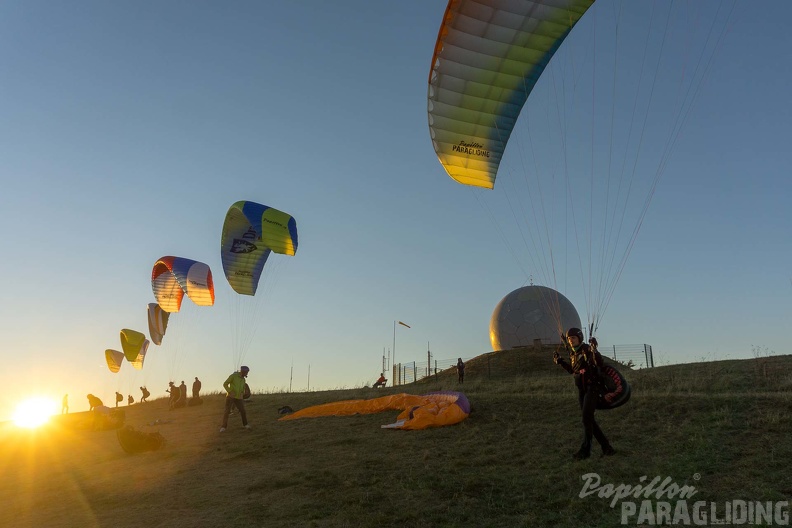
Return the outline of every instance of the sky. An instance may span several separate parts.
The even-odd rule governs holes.
[[[525,116],[547,114],[564,76],[586,75],[587,38],[600,39],[619,4],[601,0],[573,30],[566,59],[560,50],[522,113],[531,130],[513,135],[494,191],[478,191],[453,182],[436,160],[427,125],[427,79],[445,1],[134,2],[11,0],[0,4],[0,264],[4,284],[0,309],[0,421],[26,397],[70,395],[72,411],[87,410],[87,392],[111,402],[115,390],[138,397],[144,383],[155,397],[164,396],[168,381],[202,379],[204,390],[216,391],[237,365],[232,343],[238,302],[224,278],[218,250],[223,219],[231,203],[249,199],[290,213],[300,232],[296,257],[271,256],[244,360],[253,391],[349,388],[371,383],[382,369],[382,356],[396,345],[395,362],[425,360],[428,347],[436,359],[471,357],[490,351],[489,322],[494,308],[507,293],[532,282],[558,288],[586,316],[585,277],[573,257],[556,248],[551,272],[520,254],[521,234],[500,198],[532,207],[532,199],[499,182],[520,167],[515,137],[543,137],[541,120]],[[787,353],[792,319],[792,225],[789,133],[792,36],[786,26],[792,4],[782,1],[736,2],[672,150],[596,335],[603,344],[651,344],[657,365]],[[109,373],[103,350],[118,347],[122,327],[147,332],[146,304],[154,301],[149,276],[157,258],[173,254],[209,264],[216,283],[216,306],[201,309],[186,302],[160,347],[151,346],[143,370]],[[578,141],[574,126],[569,124],[566,160],[573,164],[589,157],[592,175],[603,167],[601,138]],[[570,107],[570,114],[597,114],[631,80],[610,74],[612,88],[581,90],[580,102],[595,92],[594,103]],[[643,2],[619,24],[620,45],[636,50],[641,33],[634,22],[669,4]],[[603,185],[573,184],[579,224],[593,210],[610,210],[596,191]],[[588,233],[554,225],[555,240],[568,247]],[[662,96],[671,92],[657,84],[659,108],[646,111],[647,120],[663,121]],[[660,152],[662,143],[647,129],[641,152]],[[696,7],[702,26],[723,13]],[[566,198],[548,200],[569,219]],[[556,158],[557,148],[536,141],[536,148]],[[557,173],[557,165],[534,164],[538,172]],[[684,54],[672,33],[668,53]],[[629,128],[612,112],[613,128]],[[610,144],[624,140],[616,131]]]

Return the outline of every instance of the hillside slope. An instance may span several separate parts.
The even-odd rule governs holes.
[[[208,395],[203,406],[168,411],[165,399],[126,408],[126,422],[146,431],[158,431],[168,440],[164,450],[131,456],[121,451],[114,432],[92,432],[80,427],[87,413],[75,414],[32,432],[6,428],[1,436],[0,526],[132,527],[375,526],[423,527],[446,526],[619,526],[620,506],[596,495],[580,498],[584,474],[596,472],[604,483],[637,485],[641,476],[671,478],[677,485],[695,485],[697,501],[786,500],[792,495],[790,424],[789,416],[792,356],[780,356],[760,359],[670,366],[626,373],[633,386],[633,400],[618,410],[597,413],[597,419],[617,450],[617,456],[576,462],[569,457],[580,445],[580,419],[572,379],[527,358],[497,358],[523,363],[492,377],[472,368],[463,387],[450,376],[398,388],[260,395],[247,407],[253,431],[243,431],[238,416],[231,416],[229,432],[218,433],[224,397]],[[392,422],[396,413],[277,422],[277,409],[285,404],[295,408],[344,399],[369,398],[391,393],[462,389],[472,404],[472,416],[457,426],[414,432],[383,430],[379,425]]]

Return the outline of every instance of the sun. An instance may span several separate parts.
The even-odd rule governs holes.
[[[42,425],[48,422],[49,418],[57,412],[57,403],[53,400],[41,397],[26,400],[20,403],[17,407],[13,417],[13,421],[17,426],[27,428],[34,428]]]

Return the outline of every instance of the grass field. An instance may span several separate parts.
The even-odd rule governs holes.
[[[511,526],[611,527],[620,525],[620,505],[594,495],[580,498],[584,474],[597,472],[603,483],[638,485],[641,476],[671,478],[675,484],[696,486],[696,501],[780,501],[792,497],[792,425],[789,418],[792,390],[792,356],[669,366],[625,373],[634,388],[631,402],[617,410],[596,413],[598,421],[618,452],[614,457],[589,459],[578,463],[569,456],[579,447],[581,427],[573,381],[542,357],[526,361],[526,352],[505,352],[489,361],[502,366],[487,373],[473,363],[461,388],[450,373],[405,387],[282,394],[256,394],[247,408],[253,431],[243,431],[239,417],[232,415],[228,432],[218,433],[224,397],[218,394],[206,396],[204,405],[168,411],[166,399],[126,407],[126,423],[145,431],[159,431],[168,441],[162,450],[129,456],[120,448],[114,431],[92,432],[87,427],[88,413],[73,413],[36,430],[22,430],[5,423],[1,430],[0,527],[224,527]],[[297,409],[314,404],[403,392],[419,394],[433,390],[462,390],[471,401],[472,413],[466,421],[450,427],[413,432],[381,429],[379,425],[393,422],[396,413],[277,422],[277,409],[285,404]]]

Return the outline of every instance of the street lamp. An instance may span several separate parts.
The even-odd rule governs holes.
[[[393,332],[393,347],[392,366],[396,366],[395,356],[396,348],[395,342],[396,340],[396,327],[397,321],[394,319]],[[401,369],[399,369],[399,376],[394,378],[394,386],[397,380],[400,383],[400,377]],[[398,320],[398,324],[406,327],[411,328],[410,326]]]

